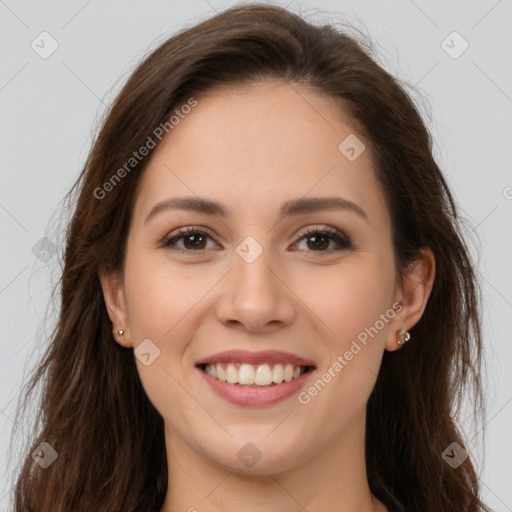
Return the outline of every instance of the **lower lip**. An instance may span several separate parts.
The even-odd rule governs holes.
[[[284,381],[282,383],[267,387],[249,387],[232,384],[222,381],[207,374],[199,367],[198,370],[206,381],[219,396],[229,402],[241,406],[250,406],[254,407],[270,405],[281,401],[298,392],[314,370],[310,369],[305,373],[299,377],[288,382]]]

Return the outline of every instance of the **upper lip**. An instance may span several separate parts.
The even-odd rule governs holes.
[[[281,351],[271,350],[256,352],[252,352],[244,350],[229,350],[216,353],[197,361],[196,366],[219,363],[223,362],[228,363],[246,363],[255,365],[268,363],[272,364],[279,363],[284,364],[289,363],[295,366],[315,366],[313,361],[305,359],[294,354]]]

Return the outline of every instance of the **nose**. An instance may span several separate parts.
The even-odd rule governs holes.
[[[238,255],[234,254],[233,268],[222,282],[222,288],[217,309],[217,316],[220,322],[227,326],[236,327],[252,332],[276,330],[292,323],[296,315],[296,299],[284,270],[273,263],[271,250],[264,250],[253,262],[248,262]]]

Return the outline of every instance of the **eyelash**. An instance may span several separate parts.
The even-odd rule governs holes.
[[[353,248],[351,241],[344,233],[334,228],[325,226],[321,228],[313,227],[309,227],[303,230],[298,233],[298,242],[305,238],[315,235],[320,235],[324,237],[328,237],[329,241],[333,241],[337,243],[340,248],[322,251],[316,251],[312,250],[307,252],[331,253],[335,251],[349,250]],[[193,227],[180,228],[173,236],[167,236],[162,240],[161,245],[163,248],[184,253],[188,253],[195,252],[199,254],[203,253],[208,249],[195,250],[176,248],[177,241],[192,235],[198,235],[205,236],[212,238],[209,234],[200,229]]]

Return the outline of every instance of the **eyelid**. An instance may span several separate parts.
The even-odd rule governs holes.
[[[295,236],[296,240],[295,244],[297,244],[309,235],[319,234],[329,236],[330,240],[338,244],[338,248],[324,251],[305,251],[311,253],[318,252],[327,255],[345,250],[350,250],[354,248],[351,238],[341,229],[325,224],[323,225],[310,225],[300,230]]]
[[[179,228],[173,230],[164,236],[160,243],[161,247],[170,249],[170,245],[169,242],[173,239],[180,240],[188,235],[195,234],[202,234],[206,235],[210,238],[215,241],[215,237],[211,233],[209,229],[201,226],[196,226],[192,225]],[[178,252],[195,252],[199,254],[203,253],[205,249],[194,251],[185,250],[177,248],[175,250]]]
[[[300,230],[294,235],[294,245],[300,242],[308,235],[318,234],[320,235],[324,234],[331,238],[330,240],[337,244],[339,248],[322,251],[305,251],[313,253],[316,252],[327,255],[345,250],[353,249],[353,245],[351,239],[342,229],[326,224],[308,225]],[[215,236],[211,234],[210,230],[204,227],[191,225],[175,229],[165,236],[160,243],[160,246],[165,249],[188,254],[193,253],[200,255],[209,249],[191,250],[176,248],[176,242],[170,243],[173,239],[180,240],[188,235],[195,234],[205,235],[211,239],[216,243]]]

